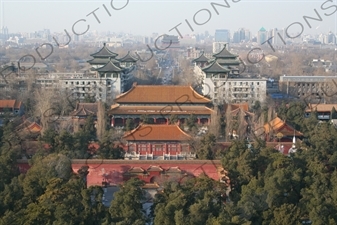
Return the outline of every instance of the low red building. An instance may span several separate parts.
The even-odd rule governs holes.
[[[125,148],[126,152],[125,159],[140,159],[145,160],[149,159],[154,160],[166,160],[177,159],[175,160],[184,159],[195,158],[195,154],[191,153],[190,148],[189,141],[193,138],[186,133],[177,125],[155,124],[140,124],[137,128],[125,134],[123,138],[127,143]]]
[[[278,117],[277,117],[272,120],[264,125],[263,127],[259,128],[255,131],[257,135],[262,135],[262,136],[266,141],[270,141],[291,142],[294,136],[297,138],[302,138],[303,134],[300,132],[296,130],[290,125]]]
[[[73,160],[72,167],[75,173],[83,166],[88,166],[89,173],[87,176],[87,186],[100,185],[105,182],[109,185],[118,185],[133,177],[137,177],[147,183],[153,183],[162,184],[163,182],[171,180],[181,182],[188,178],[195,177],[204,174],[215,180],[220,180],[223,169],[219,160],[209,161],[211,160],[155,160],[157,161],[149,160],[139,160],[135,161],[121,160]]]
[[[157,161],[149,160],[139,160],[135,161],[123,160],[112,160],[94,159],[86,160],[82,160],[72,160],[72,168],[75,173],[84,166],[88,167],[87,186],[100,185],[116,185],[121,184],[132,177],[137,177],[149,184],[161,184],[166,181],[174,181],[183,182],[184,180],[204,174],[213,179],[221,182],[226,176],[220,160],[155,160]],[[30,167],[27,160],[18,160],[18,166],[21,173],[26,173]]]
[[[24,107],[21,101],[13,100],[0,100],[0,114],[8,113],[12,116],[13,115],[17,115],[22,116],[24,113]]]

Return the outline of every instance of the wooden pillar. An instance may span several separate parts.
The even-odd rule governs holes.
[[[199,116],[197,119],[198,120],[198,124],[199,126],[201,122]]]
[[[153,118],[154,124],[156,124],[157,120],[156,122],[156,118]]]
[[[169,118],[165,118],[166,120],[166,125],[169,125]]]
[[[115,125],[115,118],[112,118],[111,121],[111,126],[114,127]]]
[[[208,125],[212,124],[211,123],[211,119],[209,117],[208,119]]]
[[[124,127],[125,124],[125,118],[122,118],[122,123]]]

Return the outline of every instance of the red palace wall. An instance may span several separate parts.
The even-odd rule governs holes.
[[[87,186],[98,185],[102,186],[102,182],[106,182],[110,185],[116,185],[122,183],[131,177],[128,171],[133,168],[140,168],[144,170],[144,173],[132,173],[131,176],[136,176],[148,183],[154,183],[152,182],[162,183],[163,181],[172,180],[181,181],[188,177],[195,177],[204,173],[211,178],[215,180],[220,180],[219,172],[222,168],[220,160],[159,160],[161,161],[153,160],[87,160],[73,160],[72,167],[75,174],[83,166],[88,166],[89,173],[87,177]],[[20,172],[25,173],[29,168],[28,163],[21,160],[18,163]],[[145,172],[151,167],[159,167],[164,171],[151,171]],[[171,168],[171,172],[165,171]]]

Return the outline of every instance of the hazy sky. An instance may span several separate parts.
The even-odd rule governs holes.
[[[299,22],[289,28],[289,32],[301,31],[299,24],[303,25],[305,34],[325,33],[330,30],[337,34],[337,11],[337,0],[308,0],[304,1],[296,0],[287,1],[265,0],[241,0],[236,3],[231,0],[228,0],[229,8],[214,5],[215,10],[210,3],[227,4],[224,0],[199,1],[193,0],[128,0],[105,0],[100,1],[86,0],[0,0],[0,25],[8,27],[10,33],[15,32],[31,32],[47,28],[54,32],[62,31],[66,29],[71,32],[73,24],[80,19],[85,19],[87,22],[80,21],[75,28],[79,34],[89,26],[91,30],[119,32],[129,32],[134,34],[149,35],[153,33],[166,34],[178,34],[175,30],[169,31],[178,24],[182,23],[178,28],[182,34],[193,33],[185,21],[186,18],[196,33],[208,31],[213,34],[216,29],[229,29],[233,31],[241,27],[250,29],[254,36],[262,26],[268,30],[272,28],[285,28],[295,22]],[[302,17],[304,16],[316,17],[315,8],[324,21],[309,20],[311,29]],[[100,22],[99,24],[93,14],[87,15],[97,9],[96,14]],[[112,9],[111,4],[116,8],[120,8],[126,5],[122,10]],[[102,5],[105,5],[111,15],[110,17]],[[203,25],[197,25],[194,20],[198,23]]]

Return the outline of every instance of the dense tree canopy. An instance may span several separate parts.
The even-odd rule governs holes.
[[[144,182],[135,178],[124,183],[115,194],[109,208],[102,204],[103,189],[97,186],[87,187],[85,183],[89,168],[84,166],[75,174],[71,167],[71,159],[93,157],[88,146],[96,137],[91,117],[81,131],[72,134],[67,131],[58,132],[48,129],[40,139],[41,149],[29,162],[31,167],[26,174],[19,174],[15,161],[22,156],[21,147],[22,141],[14,131],[13,124],[8,121],[0,129],[0,167],[1,171],[0,184],[0,225],[15,224],[103,224],[107,225],[138,224],[143,225],[150,221],[155,225],[185,224],[228,225],[270,225],[300,225],[304,221],[316,225],[337,224],[337,131],[335,126],[328,122],[318,122],[316,113],[312,112],[309,118],[303,118],[304,108],[300,103],[282,104],[278,109],[278,115],[305,134],[302,142],[296,144],[297,152],[286,156],[271,148],[267,147],[264,141],[256,139],[256,143],[249,143],[243,140],[234,140],[229,148],[220,155],[213,154],[218,151],[215,136],[209,133],[199,138],[195,150],[199,159],[213,159],[219,156],[229,178],[225,183],[213,180],[204,175],[198,177],[185,179],[179,182],[167,181],[154,197],[150,215],[145,212],[143,205],[146,201],[143,188]],[[101,137],[96,156],[103,158],[123,158],[123,150],[118,146],[119,136],[108,132]]]

